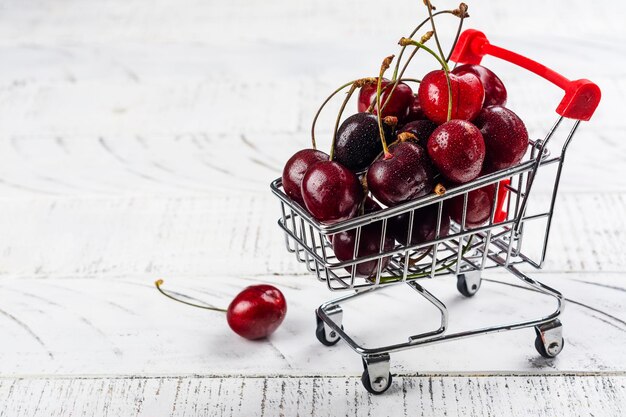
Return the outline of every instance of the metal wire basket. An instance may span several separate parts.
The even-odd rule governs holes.
[[[271,182],[271,190],[280,199],[281,215],[277,225],[284,231],[287,250],[292,253],[332,291],[352,291],[347,295],[323,304],[316,310],[317,337],[324,345],[333,345],[342,339],[363,358],[364,370],[362,381],[369,393],[381,394],[391,386],[390,353],[418,346],[477,335],[530,327],[536,330],[535,346],[542,356],[551,358],[559,354],[563,347],[562,325],[558,319],[564,306],[561,293],[533,279],[518,269],[519,263],[541,268],[545,260],[557,193],[566,151],[581,121],[590,119],[600,99],[600,89],[588,80],[571,81],[540,64],[514,53],[490,44],[483,33],[467,29],[461,36],[451,59],[459,63],[479,63],[484,55],[492,55],[521,66],[549,80],[565,91],[565,96],[557,109],[559,116],[544,138],[530,142],[528,157],[513,167],[480,177],[471,182],[448,189],[443,195],[434,194],[332,225],[321,224],[282,191],[281,178]],[[555,299],[558,305],[551,314],[531,320],[447,334],[449,309],[442,302],[419,283],[420,279],[452,274],[457,277],[457,288],[466,297],[474,296],[481,286],[481,272],[489,268],[501,268],[511,273],[530,287]],[[439,310],[441,319],[439,328],[420,334],[409,336],[407,342],[376,348],[365,348],[353,340],[343,328],[341,303],[387,286],[406,283]],[[484,224],[469,226],[467,222],[468,194],[487,187],[496,187],[489,218]],[[412,243],[411,235],[417,210],[427,207],[437,211],[436,233],[433,239]],[[389,251],[383,246],[390,221],[400,215],[408,215],[408,229],[406,242],[397,244]],[[380,252],[358,257],[359,240],[364,227],[381,227]],[[355,239],[353,259],[340,261],[332,251],[332,236],[344,232],[352,233]],[[551,197],[544,204],[528,205],[537,177],[549,171],[547,182],[551,185]],[[451,199],[463,200],[460,218],[450,224],[448,234],[441,233],[443,213]],[[535,249],[540,238],[539,250],[532,255],[524,243],[525,231],[532,223],[541,231],[532,235]],[[366,277],[358,276],[357,265],[366,263],[374,266],[372,275]],[[549,146],[559,134],[565,138],[557,155],[552,155]]]

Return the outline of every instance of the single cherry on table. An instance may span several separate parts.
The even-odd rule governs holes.
[[[227,309],[227,321],[229,325],[234,332],[247,339],[254,340],[264,338],[271,334],[278,328],[285,318],[287,307],[286,301],[282,293],[276,288],[270,285],[262,284],[247,287],[234,298]]]

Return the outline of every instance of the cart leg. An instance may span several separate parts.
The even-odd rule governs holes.
[[[340,339],[340,338],[336,331],[323,321],[317,313],[316,315],[317,326],[316,329],[316,337],[321,343],[327,346],[334,346]],[[339,305],[330,306],[326,311],[326,313],[333,322],[339,327],[343,329],[342,323],[343,311]]]
[[[479,289],[481,285],[481,271],[470,271],[457,275],[457,288],[460,293],[466,297],[471,297],[475,295]]]
[[[564,339],[562,333],[562,323],[557,319],[550,322],[535,326],[536,336],[535,343],[535,347],[540,354],[542,356],[546,358],[554,358],[561,352],[564,346]]]
[[[377,395],[384,393],[390,386],[392,381],[392,376],[390,372],[390,358],[389,354],[382,354],[378,355],[373,355],[363,356],[362,358],[364,369],[361,380],[366,390],[372,394]]]

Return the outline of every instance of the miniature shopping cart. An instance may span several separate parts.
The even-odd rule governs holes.
[[[316,310],[317,328],[316,335],[320,342],[329,347],[342,339],[362,357],[364,369],[362,380],[364,387],[373,394],[384,393],[391,385],[390,353],[419,346],[508,330],[534,327],[536,332],[535,347],[542,356],[553,359],[565,346],[559,317],[563,308],[563,298],[560,292],[533,279],[518,269],[523,263],[539,269],[544,263],[557,193],[566,151],[581,120],[589,120],[600,100],[600,89],[588,80],[571,81],[544,66],[517,54],[490,44],[484,34],[475,30],[467,30],[462,33],[451,59],[458,63],[479,64],[484,54],[498,57],[536,73],[564,90],[565,94],[556,111],[559,116],[543,140],[529,141],[529,157],[513,167],[479,177],[471,182],[450,188],[442,195],[433,194],[396,206],[331,225],[319,223],[283,192],[280,178],[271,183],[272,192],[280,199],[282,215],[278,222],[285,234],[287,249],[333,291],[348,290],[349,294],[323,304]],[[472,297],[481,286],[481,272],[488,268],[504,268],[532,289],[555,298],[558,306],[551,314],[531,320],[448,334],[448,309],[438,298],[420,285],[419,279],[451,274],[457,276],[457,288],[463,296]],[[405,283],[440,310],[440,328],[424,333],[409,336],[407,342],[375,348],[366,348],[358,344],[342,326],[342,303],[388,286]],[[389,220],[401,214],[409,215],[408,242],[410,242],[416,210],[431,205],[438,205],[438,215],[435,239],[415,244],[398,244],[390,251],[383,244]],[[468,193],[486,186],[496,187],[490,218],[484,225],[472,228],[466,225]],[[381,224],[381,241],[379,253],[357,257],[361,228],[372,223]],[[339,261],[332,252],[331,235],[348,231],[356,233],[353,260]],[[442,213],[446,199],[464,198],[461,223],[452,223],[448,234],[440,236]],[[544,172],[549,172],[547,183],[552,185],[550,198],[540,204],[528,203],[531,192]],[[377,272],[368,278],[357,277],[355,264],[378,261]],[[532,254],[523,238],[527,229],[538,224],[540,246],[530,245],[536,253]],[[559,153],[552,156],[549,145],[558,135],[564,141]],[[569,129],[558,128],[569,124]]]

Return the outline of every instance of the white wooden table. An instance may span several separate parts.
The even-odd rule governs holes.
[[[522,330],[407,351],[392,357],[395,385],[382,397],[370,397],[360,385],[361,362],[345,344],[325,349],[314,338],[314,307],[333,296],[284,251],[276,222],[279,207],[267,188],[291,153],[308,144],[308,124],[317,105],[334,86],[358,76],[373,75],[379,62],[425,13],[419,1],[399,0],[390,5],[372,0],[265,1],[166,0],[60,1],[0,1],[0,364],[0,416],[182,416],[409,415],[620,416],[626,414],[626,219],[626,120],[623,115],[626,92],[624,8],[585,1],[525,2],[514,11],[516,2],[471,2],[469,26],[483,29],[495,41],[533,57],[572,77],[588,77],[602,86],[604,98],[592,122],[582,127],[568,155],[547,265],[534,276],[561,290],[569,300],[563,318],[567,345],[555,361],[542,360],[533,349],[533,330]],[[249,342],[231,333],[222,315],[185,307],[157,295],[152,282],[163,277],[167,287],[222,307],[245,285],[264,282],[278,286],[287,296],[289,311],[283,326],[267,341]],[[477,297],[464,301],[450,279],[425,283],[453,308],[451,326],[457,329],[536,315],[553,307],[548,300],[510,286],[508,275],[491,272]],[[437,319],[425,305],[394,287],[346,309],[346,324],[369,343],[402,339],[409,331],[429,328]],[[533,137],[542,137],[553,118],[559,92],[505,64],[489,61],[508,86],[511,107],[526,121]],[[321,122],[320,138],[327,145],[332,124],[330,116]],[[548,187],[538,188],[536,198],[546,200]],[[430,67],[416,65],[416,75]]]

